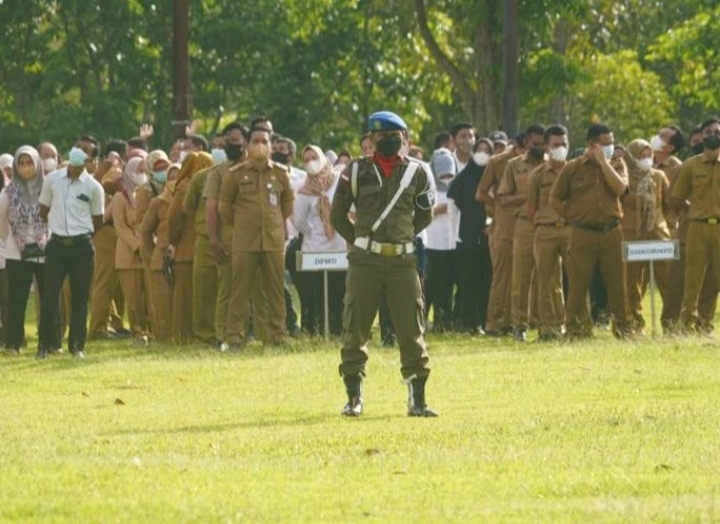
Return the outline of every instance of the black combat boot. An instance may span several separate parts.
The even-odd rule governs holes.
[[[348,397],[348,401],[341,413],[343,416],[356,417],[360,416],[363,411],[362,388],[362,375],[358,374],[359,375],[343,376],[343,379]]]
[[[438,413],[426,406],[425,399],[425,386],[428,376],[422,377],[414,376],[407,380],[406,381],[408,388],[408,416],[415,417],[437,417]]]

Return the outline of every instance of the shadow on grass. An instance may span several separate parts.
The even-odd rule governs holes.
[[[303,416],[296,418],[288,417],[271,419],[267,418],[217,424],[218,423],[185,426],[174,428],[131,428],[98,434],[98,436],[106,437],[144,435],[202,434],[232,431],[242,429],[251,429],[274,428],[301,426],[313,426],[328,423],[335,424],[341,419],[351,423],[361,421],[374,422],[404,419],[408,417],[401,415],[366,416],[355,418],[342,418],[339,414],[329,413],[310,416]]]

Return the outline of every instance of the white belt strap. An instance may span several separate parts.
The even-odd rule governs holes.
[[[420,163],[410,161],[403,175],[398,189],[391,200],[371,228],[371,233],[377,232],[377,230],[390,213],[396,204],[404,190],[409,187]]]

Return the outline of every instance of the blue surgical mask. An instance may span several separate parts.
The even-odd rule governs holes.
[[[165,184],[167,180],[167,172],[165,171],[159,171],[157,172],[153,172],[153,178],[156,182],[161,184]]]
[[[215,164],[219,164],[224,162],[227,161],[227,155],[224,149],[214,148],[213,148],[211,152],[212,157]]]
[[[77,147],[73,147],[70,151],[68,157],[69,162],[71,166],[78,167],[83,166],[88,156],[83,150]]]
[[[611,159],[614,153],[614,144],[610,144],[610,145],[603,146],[604,154],[606,159]]]

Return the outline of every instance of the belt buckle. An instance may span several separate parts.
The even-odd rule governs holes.
[[[384,256],[392,257],[398,255],[398,246],[397,246],[393,244],[381,244],[380,247],[380,254]]]
[[[716,218],[709,218],[707,222],[711,225],[717,225],[718,223],[718,219]]]

